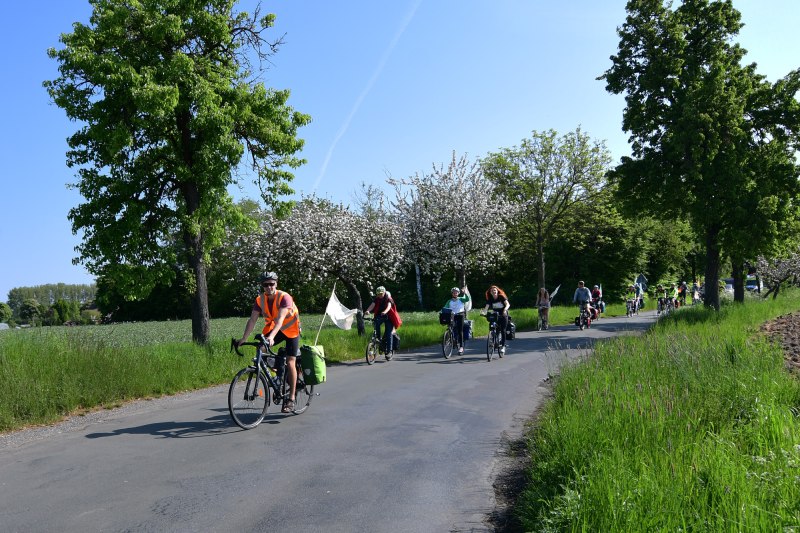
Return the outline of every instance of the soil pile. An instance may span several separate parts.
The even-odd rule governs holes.
[[[789,369],[793,373],[800,376],[800,312],[780,316],[773,320],[763,325],[761,329],[772,339],[780,343],[784,353],[784,358]]]

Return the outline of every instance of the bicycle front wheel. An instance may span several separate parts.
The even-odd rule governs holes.
[[[229,387],[228,400],[229,411],[232,418],[237,425],[244,429],[251,429],[259,425],[266,415],[270,402],[270,392],[264,377],[255,367],[247,367],[238,372]]]
[[[445,358],[448,359],[451,357],[453,350],[453,337],[451,329],[448,327],[444,333],[442,341],[442,351]]]
[[[379,341],[373,337],[370,341],[366,348],[365,357],[368,365],[372,365],[375,361],[379,352]]]
[[[494,330],[490,330],[489,334],[487,336],[487,346],[486,350],[487,356],[487,361],[491,362],[493,357],[493,352],[495,348],[495,340],[493,334]]]

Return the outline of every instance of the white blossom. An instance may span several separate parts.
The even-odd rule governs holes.
[[[433,165],[432,172],[400,180],[390,179],[389,183],[395,187],[396,200],[393,205],[403,230],[407,259],[418,266],[422,272],[433,276],[436,281],[451,268],[465,276],[467,271],[485,272],[501,263],[505,258],[505,233],[506,221],[512,213],[505,200],[493,198],[494,186],[484,178],[477,162],[470,162],[465,155],[457,159],[454,153],[447,167]]]

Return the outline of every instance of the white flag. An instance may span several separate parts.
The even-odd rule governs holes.
[[[561,284],[560,283],[550,295],[551,302],[558,292],[560,288]]]
[[[465,312],[468,313],[472,308],[472,300],[471,296],[467,287],[465,285],[464,289],[464,293],[470,298],[469,301],[465,302]]]
[[[350,310],[340,303],[335,293],[335,288],[332,293],[326,308],[326,313],[337,326],[341,329],[347,330],[351,329],[355,314],[357,313],[357,309]]]

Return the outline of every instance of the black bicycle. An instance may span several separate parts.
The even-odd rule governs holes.
[[[442,339],[442,348],[443,356],[448,360],[452,355],[454,348],[463,348],[463,345],[459,346],[457,340],[458,339],[457,322],[455,319],[456,314],[464,316],[464,313],[447,313],[444,308],[439,316],[440,324],[447,326]]]
[[[393,346],[394,342],[392,335],[389,336],[391,346],[381,348],[382,340],[378,335],[377,330],[373,327],[372,335],[366,349],[365,354],[366,362],[371,366],[375,361],[379,353],[383,353],[386,360],[389,361],[393,358],[394,354]],[[373,322],[374,327],[374,317],[364,317],[364,321]],[[392,327],[392,323],[388,322],[384,326],[388,328]]]
[[[231,339],[231,351],[235,351],[240,357],[245,355],[239,350],[243,346],[255,347],[256,354],[252,361],[253,363],[238,372],[231,383],[228,394],[228,404],[231,417],[238,426],[244,429],[251,429],[259,425],[266,416],[270,404],[281,405],[290,393],[290,385],[286,381],[288,375],[287,358],[280,353],[276,354],[265,342],[261,334],[256,334],[256,342],[245,342],[237,345],[237,339]],[[296,360],[297,374],[294,407],[291,413],[298,415],[306,411],[314,395],[314,386],[305,384],[299,356]],[[279,380],[276,370],[282,370],[282,376]]]
[[[501,359],[504,355],[504,347],[502,344],[502,335],[498,323],[498,312],[488,311],[485,316],[489,324],[489,331],[487,337],[487,347],[486,351],[487,355],[487,361],[491,362],[496,351]]]

